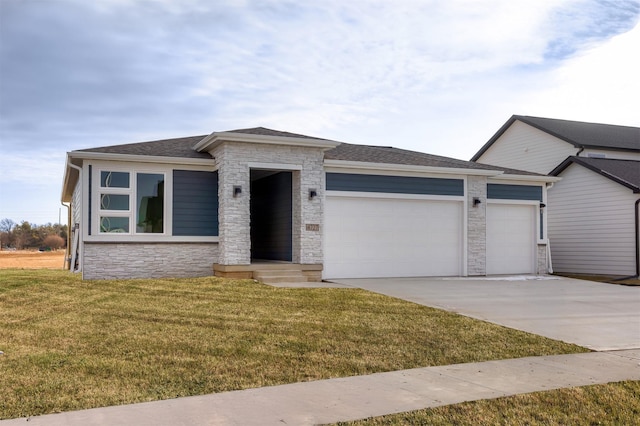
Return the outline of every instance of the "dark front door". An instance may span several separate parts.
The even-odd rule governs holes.
[[[288,171],[258,170],[251,170],[250,206],[251,222],[250,232],[251,240],[251,256],[252,260],[292,261],[292,172]]]

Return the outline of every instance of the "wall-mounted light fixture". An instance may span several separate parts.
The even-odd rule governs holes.
[[[233,186],[233,197],[235,198],[239,196],[242,192],[242,187],[238,185],[237,186]]]
[[[473,206],[476,207],[482,202],[480,198],[476,197],[474,197],[473,200]]]
[[[547,206],[546,205],[545,203],[540,203],[539,207],[541,208],[539,209],[543,209]]]
[[[315,189],[309,189],[309,200],[311,200],[316,197],[317,197],[317,190]]]

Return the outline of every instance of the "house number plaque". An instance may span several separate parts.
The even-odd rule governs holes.
[[[318,224],[306,224],[306,231],[320,231],[320,225]]]

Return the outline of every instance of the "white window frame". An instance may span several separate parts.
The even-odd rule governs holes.
[[[129,164],[121,162],[92,162],[91,215],[91,235],[87,236],[87,240],[104,241],[155,241],[165,239],[172,236],[172,212],[173,196],[172,192],[173,182],[173,169],[169,166],[150,164]],[[136,232],[137,202],[137,174],[158,174],[164,176],[163,225],[163,233],[150,233]],[[101,172],[122,172],[129,173],[129,188],[101,187]],[[101,202],[102,194],[129,195],[129,210],[102,210]],[[129,219],[129,232],[101,232],[101,217],[125,217]]]
[[[91,192],[95,195],[92,200],[92,212],[95,212],[92,233],[99,235],[123,235],[134,236],[145,235],[143,236],[155,235],[162,236],[171,235],[171,230],[167,223],[168,204],[167,203],[167,188],[171,183],[168,178],[169,173],[167,170],[139,168],[122,169],[118,167],[102,166],[104,167],[95,167],[93,179],[94,184]],[[153,233],[137,232],[137,217],[138,213],[137,198],[137,178],[139,174],[153,174],[162,175],[164,180],[163,211],[163,233]],[[101,187],[101,176],[102,172],[123,172],[129,174],[129,188]],[[129,232],[101,232],[101,221],[102,217],[127,217],[129,220]],[[106,210],[102,209],[102,195],[106,194],[121,195],[129,195],[129,210]]]

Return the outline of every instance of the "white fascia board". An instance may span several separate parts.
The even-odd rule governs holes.
[[[73,188],[69,188],[71,176],[70,175],[74,169],[70,165],[80,166],[81,163],[77,164],[73,161],[73,157],[71,152],[67,152],[65,161],[65,165],[61,195],[61,202],[69,202],[73,192]]]
[[[557,182],[562,179],[554,176],[541,175],[539,176],[525,175],[521,175],[503,174],[498,176],[490,177],[489,180],[506,180],[522,182],[543,183],[553,183]]]
[[[215,168],[215,162],[214,158],[208,159],[191,158],[181,157],[151,156],[143,155],[119,154],[94,152],[72,152],[68,154],[70,158],[75,158],[85,160],[98,160],[119,161],[143,163],[152,163],[171,164],[182,165],[205,166],[210,166],[211,168]]]
[[[383,163],[377,163],[335,160],[324,160],[325,172],[329,169],[337,170],[338,169],[350,169],[355,170],[382,171],[410,172],[432,174],[442,174],[465,175],[482,176],[495,177],[503,174],[503,171],[491,170],[471,169],[459,168],[437,167],[413,165],[406,165]]]
[[[303,166],[298,164],[280,163],[253,162],[249,162],[247,166],[251,169],[276,170],[288,170],[301,171],[303,168]]]
[[[65,169],[63,179],[63,183],[61,193],[61,198],[60,198],[62,202],[69,202],[70,198],[70,196],[67,191],[67,186],[69,185],[70,173],[72,169],[69,165],[70,161],[70,157],[69,153],[67,153],[65,163]],[[67,195],[67,197],[64,196]]]
[[[225,142],[238,142],[262,144],[277,145],[296,146],[322,148],[323,150],[334,148],[341,143],[335,141],[320,139],[270,136],[264,135],[258,135],[230,132],[213,133],[204,138],[193,147],[198,152],[208,151],[220,143]]]

